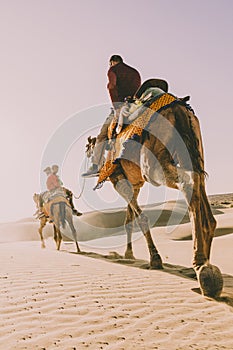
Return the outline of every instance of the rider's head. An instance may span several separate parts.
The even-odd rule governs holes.
[[[52,165],[52,172],[53,174],[57,174],[57,173],[59,169],[58,165]]]
[[[50,175],[52,172],[50,167],[46,167],[44,170],[44,172],[47,174],[45,175]]]
[[[122,63],[123,61],[122,57],[118,55],[112,55],[110,58],[109,62],[110,66],[113,66],[119,63]]]

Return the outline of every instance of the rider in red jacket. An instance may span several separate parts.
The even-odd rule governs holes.
[[[46,185],[48,191],[55,190],[57,188],[61,187],[61,184],[57,175],[52,171],[51,167],[46,167],[44,170],[47,176]]]
[[[73,192],[68,189],[64,187],[62,187],[63,184],[58,175],[58,171],[59,169],[58,165],[52,165],[52,169],[51,167],[47,167],[44,171],[46,173],[47,177],[46,185],[48,190],[48,191],[52,191],[52,192],[58,188],[61,188],[64,192],[67,199],[68,200],[73,212],[73,214],[79,216],[83,214],[79,212],[75,209],[73,202]],[[42,212],[43,202],[44,201],[40,201],[40,212]]]
[[[110,67],[108,71],[108,84],[107,86],[113,106],[115,111],[120,108],[126,97],[133,96],[140,86],[141,82],[141,78],[139,72],[134,68],[124,63],[122,58],[118,55],[113,55],[110,59]],[[86,173],[82,174],[83,177],[89,177],[96,176],[103,163],[103,161],[106,144],[108,140],[108,128],[114,116],[114,112],[112,112],[105,121],[97,138],[92,159],[92,165]]]
[[[117,55],[115,55],[110,58],[110,67],[108,71],[108,77],[109,81],[107,87],[108,88],[111,100],[115,108],[116,103],[120,102],[124,102],[125,98],[129,96],[133,96],[137,90],[140,86],[141,82],[141,78],[139,72],[135,69],[124,63],[121,57]]]

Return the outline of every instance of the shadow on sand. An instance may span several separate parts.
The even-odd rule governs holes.
[[[79,253],[73,252],[68,252],[72,254],[77,254],[91,258],[98,259],[118,264],[126,265],[130,267],[145,269],[149,270],[150,268],[148,261],[137,259],[126,259],[122,256],[115,252],[111,252],[110,251],[108,255],[104,255],[92,252],[83,252]],[[191,266],[190,268],[178,265],[174,265],[166,263],[163,264],[164,269],[160,271],[178,276],[182,278],[197,279],[194,269]],[[216,301],[221,302],[233,307],[233,276],[225,274],[223,274],[224,286],[221,296],[215,299]],[[201,294],[200,288],[192,288],[192,291]],[[157,270],[151,270],[152,272]],[[206,299],[214,300],[210,298]]]

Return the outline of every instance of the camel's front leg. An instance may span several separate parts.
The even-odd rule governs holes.
[[[138,224],[142,231],[146,239],[150,254],[150,268],[153,269],[163,269],[162,260],[155,245],[154,244],[149,227],[148,220],[147,216],[141,212],[141,213],[137,218]]]
[[[41,242],[41,248],[45,248],[45,244],[43,236],[43,229],[45,226],[47,222],[47,219],[44,215],[40,220],[40,226],[38,230],[40,236]]]
[[[134,216],[133,210],[132,210],[130,205],[127,206],[127,207],[125,223],[125,228],[127,235],[127,248],[125,252],[125,258],[128,259],[135,259],[133,254],[132,243],[133,224]]]
[[[123,174],[119,174],[116,178],[110,178],[117,192],[126,200],[128,204],[131,208],[144,235],[146,239],[148,247],[150,254],[150,264],[151,268],[158,269],[162,269],[162,262],[161,258],[153,241],[150,231],[147,217],[143,214],[141,209],[139,206],[135,197],[133,187],[131,183],[125,178]]]

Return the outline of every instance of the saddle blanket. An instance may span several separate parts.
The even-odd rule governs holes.
[[[156,113],[159,113],[162,109],[167,108],[173,103],[179,100],[173,95],[168,93],[164,93],[152,101],[144,111],[132,123],[128,125],[116,136],[112,149],[108,152],[105,163],[100,171],[99,176],[96,187],[94,189],[99,189],[109,176],[111,176],[118,166],[116,160],[121,157],[122,153],[127,146],[127,142],[141,136],[144,130],[150,121],[152,116]],[[112,132],[112,125],[110,125],[110,135]]]
[[[44,203],[47,203],[55,198],[59,196],[62,197],[66,198],[66,193],[64,188],[62,187],[58,187],[58,188],[48,191],[45,192],[41,194],[42,199]]]

